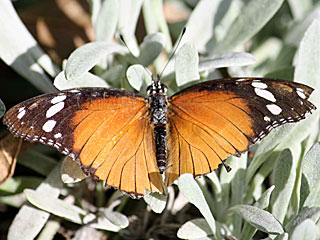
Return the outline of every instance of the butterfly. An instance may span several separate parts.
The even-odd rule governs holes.
[[[195,177],[212,172],[229,156],[234,155],[238,156],[243,152],[247,151],[248,147],[264,137],[274,128],[283,124],[297,122],[305,118],[305,114],[317,108],[307,100],[314,89],[302,84],[277,79],[255,78],[236,78],[213,80],[196,84],[186,88],[170,97],[166,95],[167,88],[157,77],[147,89],[147,98],[124,90],[109,88],[78,88],[36,96],[13,107],[5,115],[3,121],[14,135],[32,142],[39,142],[54,147],[64,154],[69,156],[79,163],[85,174],[90,175],[96,180],[104,180],[106,185],[121,190],[134,198],[138,198],[150,192],[166,193],[166,188],[184,173],[191,173]]]

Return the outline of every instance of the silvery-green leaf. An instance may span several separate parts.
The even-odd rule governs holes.
[[[215,233],[215,220],[205,199],[201,190],[201,189],[197,183],[194,179],[192,174],[184,174],[179,177],[178,181],[178,185],[179,189],[183,194],[189,201],[191,203],[197,207],[206,220],[211,229],[214,235]]]
[[[0,57],[5,63],[11,67],[18,73],[25,78],[38,89],[43,92],[51,92],[56,90],[53,86],[51,80],[47,77],[46,73],[54,77],[58,68],[51,60],[41,49],[35,40],[21,21],[11,2],[12,1],[4,0],[0,2],[0,31],[2,33],[0,40]]]
[[[154,60],[159,56],[163,49],[165,45],[166,39],[165,40],[165,35],[161,33],[155,33],[153,34],[147,35],[144,39],[140,47],[140,54],[138,58],[138,62],[146,67],[153,63]]]
[[[150,85],[152,80],[151,79],[150,75],[142,65],[136,64],[129,67],[126,74],[129,82],[132,87],[139,91],[144,83],[147,85]]]
[[[288,149],[284,149],[280,154],[278,158],[274,167],[273,176],[273,182],[276,186],[271,198],[272,206],[271,211],[274,216],[281,222],[283,221],[287,213],[287,210],[289,206],[290,200],[289,196],[292,194],[296,179],[296,168],[291,151]]]
[[[82,181],[83,179],[87,177],[83,172],[81,169],[79,164],[71,158],[69,157],[65,157],[62,163],[61,170],[61,178],[64,183],[74,183]]]
[[[214,32],[215,19],[215,15],[219,7],[221,0],[214,0],[216,1],[208,0],[199,1],[189,18],[186,25],[186,31],[181,41],[181,45],[187,42],[192,42],[200,52],[205,51],[207,42],[212,36]]]
[[[89,226],[93,228],[104,230],[115,232],[119,232],[122,228],[126,228],[125,227],[121,227],[111,222],[107,217],[103,216],[99,216],[94,223],[90,223]]]
[[[102,2],[101,4],[102,0],[89,0],[90,9],[91,21],[95,26],[96,18],[97,20],[98,16],[101,8]]]
[[[285,226],[285,230],[289,233],[291,233],[296,227],[297,226],[305,220],[308,219],[314,220],[313,221],[317,223],[320,217],[320,208],[318,207],[312,207],[310,208],[306,208],[304,209],[297,215]]]
[[[226,53],[218,55],[213,55],[208,57],[204,57],[200,58],[199,67],[199,71],[206,71],[204,70],[210,71],[216,68],[230,67],[235,66],[244,66],[252,64],[255,62],[255,57],[252,55],[248,53],[234,52],[228,52],[230,53]]]
[[[66,72],[62,71],[57,76],[54,81],[54,85],[57,89],[62,90],[64,90],[73,88],[94,87],[104,87],[106,88],[110,86],[104,80],[97,76],[89,72],[84,73],[80,76],[74,79],[69,80],[65,78],[65,73]]]
[[[245,219],[245,221],[259,230],[270,234],[281,234],[284,232],[282,227],[278,220],[271,214],[268,212],[257,207],[246,205],[238,205],[229,209],[230,211],[235,212],[236,212]]]
[[[292,25],[289,29],[289,30],[284,39],[285,43],[295,46],[298,46],[305,33],[307,29],[315,19],[320,19],[320,6],[318,5],[316,5],[310,13],[300,21],[299,21],[295,24]]]
[[[55,236],[58,232],[61,226],[60,221],[58,220],[48,220],[48,221],[37,238],[37,240],[45,240],[54,239]]]
[[[100,9],[99,14],[98,13],[95,23],[94,21],[94,26],[96,35],[96,39],[97,41],[101,41],[110,42],[112,39],[114,35],[116,28],[118,20],[119,10],[119,1],[117,0],[104,0]]]
[[[31,240],[35,238],[43,227],[47,221],[50,215],[49,213],[34,207],[28,204],[24,204],[20,209],[18,213],[15,217],[9,229],[8,234],[8,240],[13,240],[20,239]],[[35,192],[43,194],[51,198],[57,198],[59,195],[63,184],[60,178],[60,164],[56,164],[58,165],[52,170],[48,176],[45,181],[43,181]],[[32,221],[29,220],[32,219]]]
[[[82,219],[87,213],[87,212],[80,208],[74,205],[68,203],[60,199],[55,198],[43,193],[34,191],[29,189],[27,189],[24,191],[29,202],[39,208],[55,215],[58,216],[62,217],[71,221],[75,223],[81,224],[82,223]]]
[[[139,50],[136,38],[135,37],[135,32],[138,19],[143,1],[141,0],[133,0],[129,1],[125,0],[118,0],[119,2],[119,8],[118,27],[119,31],[123,36],[123,37],[131,52],[136,56],[139,54]]]
[[[300,44],[298,52],[297,62],[294,75],[294,81],[306,84],[312,87],[317,90],[310,96],[311,103],[312,101],[316,106],[320,106],[320,98],[318,89],[320,89],[320,83],[319,79],[320,71],[320,45],[316,43],[320,37],[320,21],[315,19],[307,30]]]
[[[15,194],[6,196],[0,196],[0,203],[6,205],[11,206],[16,208],[20,208],[26,201],[26,197],[25,197],[24,193],[17,193],[19,194]]]
[[[309,207],[316,206],[320,207],[320,187],[319,183],[320,179],[320,170],[319,166],[320,162],[320,144],[316,142],[313,146],[307,153],[303,159],[302,164],[302,173],[307,181],[309,188],[309,194],[306,199],[303,206],[305,207]]]
[[[0,98],[0,118],[3,116],[6,110],[5,106],[2,100]]]
[[[316,240],[318,236],[317,236],[319,233],[318,229],[316,225],[312,220],[308,219],[306,219],[295,228],[290,238],[290,240]]]
[[[255,206],[260,208],[263,209],[267,208],[269,206],[270,198],[271,194],[275,188],[275,186],[273,185],[269,187],[261,196],[254,205]]]
[[[115,53],[120,53],[122,54],[127,52],[126,48],[120,45],[115,43],[97,42],[92,42],[84,45],[78,48],[69,56],[65,71],[65,75],[67,80],[76,80],[80,78],[97,64],[98,64],[100,60],[106,57],[107,55]]]
[[[117,65],[113,67],[112,67],[106,71],[102,73],[100,77],[110,83],[117,82],[120,77],[124,68],[122,65]]]
[[[163,7],[163,0],[156,0],[154,1],[143,1],[143,9],[142,7],[143,12],[144,22],[147,33],[147,34],[151,34],[157,32],[161,32],[164,34],[166,41],[165,46],[166,52],[170,52],[172,48],[172,43],[170,34],[168,24],[165,17]]]
[[[227,52],[233,49],[253,36],[267,23],[278,10],[281,6],[284,0],[250,0],[243,8],[240,13],[226,33],[224,38],[217,43],[211,53],[216,53]],[[260,10],[263,9],[263,11]]]
[[[162,213],[166,206],[167,200],[167,195],[164,195],[157,192],[153,192],[144,196],[144,200],[150,207],[155,213]]]
[[[183,224],[179,229],[177,233],[177,237],[181,239],[186,239],[201,238],[214,235],[213,234],[212,231],[205,219],[201,218],[197,219],[194,219]]]
[[[256,202],[254,205],[256,207],[263,209],[267,208],[269,205],[270,198],[271,194],[275,187],[274,185],[272,186],[266,190]],[[242,240],[243,239],[252,239],[257,230],[257,229],[246,222],[243,227],[241,235]]]
[[[107,210],[104,212],[105,217],[113,224],[121,228],[125,228],[129,225],[129,221],[128,218],[124,215],[118,212]]]
[[[199,62],[199,58],[198,53],[195,47],[192,43],[185,43],[179,50],[177,54],[176,55],[175,61],[176,81],[178,86],[181,86],[189,82],[200,79],[198,67]]]
[[[311,10],[313,6],[313,1],[311,0],[288,0],[288,3],[291,10],[292,14],[293,15],[295,19],[302,19],[309,10]]]

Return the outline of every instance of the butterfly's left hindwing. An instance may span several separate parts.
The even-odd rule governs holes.
[[[231,155],[237,155],[247,150],[249,146],[265,136],[274,128],[285,123],[296,122],[304,118],[306,113],[316,108],[307,100],[314,89],[302,84],[270,79],[235,78],[231,79],[214,80],[194,85],[179,92],[170,98],[168,109],[169,127],[168,156],[166,174],[166,185],[170,185],[177,177],[184,173],[191,173],[195,176],[208,173],[217,168],[221,161]]]
[[[78,161],[85,173],[92,175],[97,180],[106,180],[106,185],[119,189],[128,193],[133,197],[139,197],[153,191],[165,192],[161,176],[157,167],[154,150],[153,130],[147,115],[148,107],[144,98],[123,90],[117,89],[93,88],[83,88],[63,91],[59,93],[46,94],[30,99],[15,106],[6,113],[3,121],[14,135],[33,142],[40,142],[54,147],[63,153]]]

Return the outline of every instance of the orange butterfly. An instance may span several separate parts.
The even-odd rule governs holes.
[[[238,155],[247,150],[250,145],[263,138],[274,128],[285,123],[296,122],[304,118],[306,114],[316,107],[307,100],[314,89],[302,84],[274,79],[254,78],[232,78],[228,79],[213,80],[197,84],[187,88],[168,98],[166,94],[166,86],[157,79],[147,88],[147,98],[120,89],[92,88],[79,88],[41,95],[18,104],[7,112],[3,121],[14,135],[33,142],[40,142],[54,147],[78,162],[85,173],[91,175],[96,180],[105,180],[107,186],[111,186],[127,193],[132,197],[139,197],[154,191],[165,193],[167,187],[183,173],[192,173],[195,177],[212,172],[230,155]],[[161,173],[165,174],[164,181]]]

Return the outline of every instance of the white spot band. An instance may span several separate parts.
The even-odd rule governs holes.
[[[62,95],[54,97],[51,101],[52,104],[55,104],[61,102],[65,100],[67,96],[65,95]]]
[[[46,113],[46,117],[49,118],[53,116],[64,108],[64,102],[60,102],[52,106],[48,109]]]
[[[252,84],[251,85],[256,88],[265,89],[269,86],[268,85],[264,83],[260,82],[252,82]]]
[[[56,121],[54,120],[49,120],[43,125],[42,129],[46,132],[51,132],[55,126],[56,125]]]
[[[274,115],[279,115],[282,111],[282,109],[278,106],[274,104],[268,104],[270,105],[266,105],[267,109]]]
[[[261,97],[272,102],[276,102],[276,100],[273,94],[269,91],[257,88],[254,89],[256,94]]]

